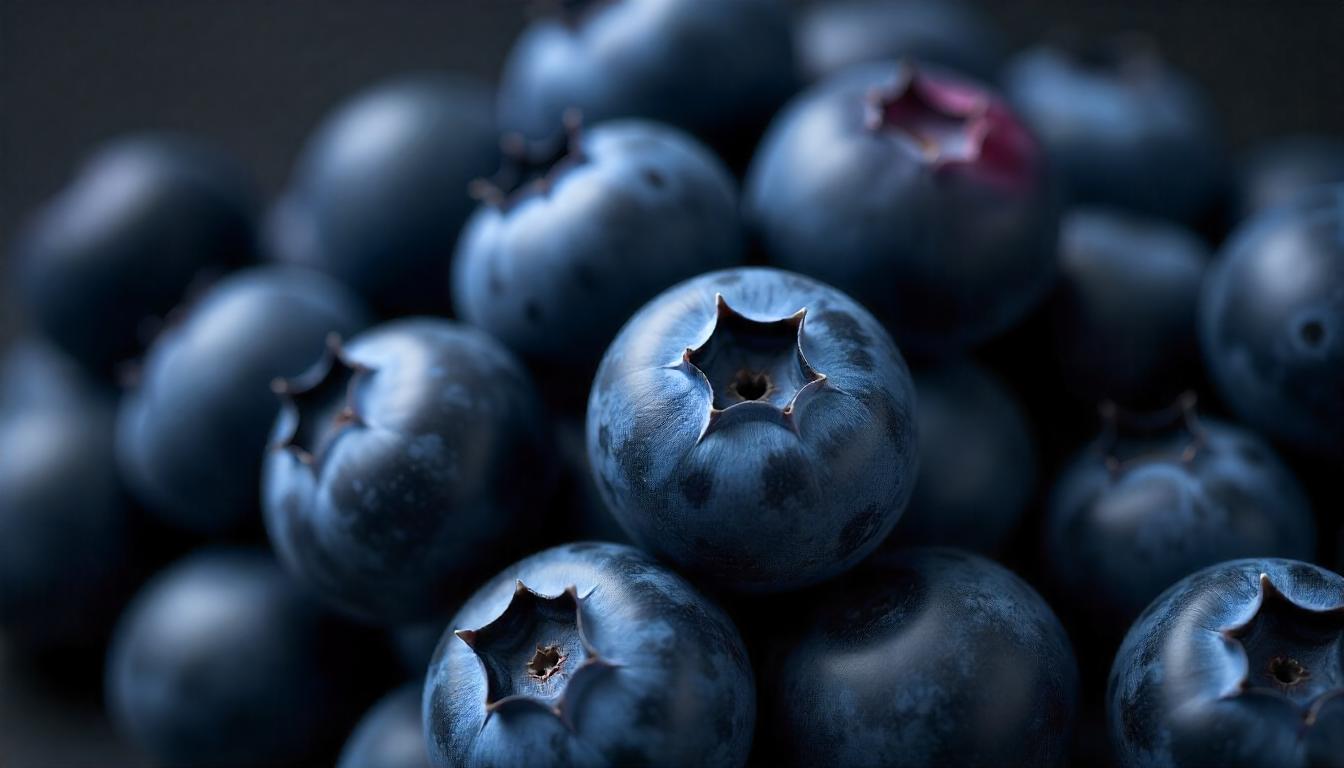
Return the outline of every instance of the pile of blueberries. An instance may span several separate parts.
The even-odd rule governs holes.
[[[143,134],[102,146],[14,242],[14,281],[32,333],[9,350],[0,382],[0,629],[10,650],[31,659],[95,659],[116,729],[156,763],[171,766],[952,766],[957,765],[1344,766],[1344,580],[1339,569],[1344,457],[1344,141],[1293,137],[1233,159],[1202,91],[1140,37],[1041,45],[1008,57],[997,31],[969,9],[933,0],[854,0],[796,7],[781,0],[575,0],[532,20],[510,54],[496,91],[457,76],[406,76],[356,95],[316,128],[284,193],[264,211],[232,161],[186,137]]]

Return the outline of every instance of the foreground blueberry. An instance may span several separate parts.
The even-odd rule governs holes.
[[[1289,205],[1259,214],[1234,234],[1206,279],[1200,307],[1200,340],[1206,364],[1220,393],[1242,420],[1269,435],[1303,450],[1326,456],[1344,457],[1344,184],[1305,193]]]
[[[421,715],[421,695],[423,686],[418,680],[408,683],[388,694],[365,715],[342,749],[336,768],[429,768],[430,764],[427,754]]]
[[[1119,764],[1128,768],[1162,768],[1184,766],[1339,766],[1344,747],[1344,577],[1306,563],[1278,558],[1224,562],[1189,576],[1166,591],[1149,607],[1128,634],[1112,668],[1108,694],[1110,731]]]
[[[1062,222],[1059,250],[1060,276],[1051,309],[1057,355],[1065,384],[1076,397],[1093,403],[1108,399],[1131,406],[1156,406],[1168,403],[1192,385],[1197,375],[1196,307],[1210,255],[1206,246],[1191,232],[1172,224],[1107,209],[1081,208],[1071,211]]]
[[[606,353],[593,387],[587,414],[587,443],[593,470],[607,505],[633,539],[643,547],[724,587],[745,590],[783,590],[815,583],[848,569],[876,547],[895,524],[910,498],[917,462],[913,388],[904,361],[888,335],[868,312],[839,291],[804,277],[772,269],[736,269],[704,275],[666,291],[631,319]]]
[[[437,650],[424,688],[423,715],[431,762],[440,768],[523,765],[574,766],[743,766],[751,743],[756,704],[752,672],[742,640],[727,617],[678,576],[635,549],[617,544],[578,543],[545,550],[502,571],[462,607]]]
[[[1182,74],[1168,66],[1150,44],[1138,39],[1114,39],[1089,51],[1039,45],[1020,54],[1008,65],[1003,82],[1009,99],[1042,140],[1052,160],[1067,179],[1070,196],[1075,202],[1108,205],[1152,215],[1187,221],[1209,211],[1223,180],[1221,136],[1204,94]]]
[[[1246,218],[1268,209],[1291,202],[1301,194],[1321,185],[1344,183],[1344,142],[1335,137],[1303,135],[1276,140],[1257,147],[1244,163],[1240,174],[1238,190],[1238,205],[1240,217]]]
[[[568,141],[552,148],[517,146],[494,181],[483,187],[484,201],[465,228],[456,253],[453,280],[454,306],[459,316],[491,333],[523,357],[567,367],[593,367],[622,324],[644,303],[675,283],[707,271],[737,265],[743,254],[734,182],[717,158],[681,132],[652,122],[621,120],[582,130],[572,124]]]
[[[961,361],[914,373],[914,381],[918,400],[917,417],[920,448],[919,473],[909,507],[888,539],[892,546],[942,545],[959,547],[988,554],[1001,552],[1019,525],[1036,486],[1036,449],[1025,412],[1009,391],[989,373],[971,362]]]
[[[343,287],[321,274],[295,268],[266,267],[245,271],[220,282],[185,312],[181,322],[160,336],[147,356],[139,387],[123,400],[119,414],[117,458],[134,491],[166,520],[176,526],[201,533],[218,533],[251,525],[259,505],[261,464],[268,433],[281,404],[270,388],[274,378],[298,375],[318,357],[329,333],[351,334],[366,324],[365,309]]]
[[[502,74],[498,106],[501,127],[537,139],[552,136],[563,112],[574,107],[591,123],[622,117],[643,117],[683,128],[708,144],[733,165],[745,158],[774,111],[792,94],[796,81],[787,3],[777,0],[569,0],[551,4],[555,11],[534,21],[524,32],[509,55]]]
[[[1075,720],[1078,678],[1074,657],[1063,628],[1043,600],[1014,574],[987,559],[952,549],[919,549],[884,555],[814,597],[815,606],[797,618],[801,626],[779,651],[762,734],[778,752],[771,764],[852,767],[980,765],[1062,766]]]
[[[975,7],[942,0],[843,0],[809,5],[800,13],[795,32],[801,69],[809,80],[819,80],[857,64],[907,58],[941,66],[987,81],[993,81],[1001,67],[1006,46],[999,33]]]
[[[187,139],[170,136],[142,135],[106,143],[86,161],[71,184],[39,211],[19,240],[17,257],[19,294],[36,328],[92,371],[110,378],[124,364],[139,358],[168,314],[190,291],[199,289],[229,269],[251,260],[256,254],[254,202],[247,181],[231,161]]]
[[[139,594],[122,619],[108,657],[106,688],[110,712],[123,733],[161,764],[177,766],[257,766],[315,764],[348,730],[368,701],[365,677],[378,666],[363,633],[326,615],[265,554],[240,550],[208,550],[189,556],[159,575]]]
[[[1039,146],[1002,101],[985,87],[946,72],[906,64],[869,64],[834,77],[800,96],[773,125],[752,164],[745,196],[745,211],[774,265],[813,276],[848,292],[886,322],[903,347],[932,353],[976,343],[1010,327],[1047,293],[1053,275],[1057,212]]]
[[[474,206],[468,195],[469,182],[493,171],[498,163],[498,146],[488,89],[471,81],[444,76],[420,75],[390,81],[354,96],[323,123],[310,140],[296,167],[288,192],[275,209],[271,222],[271,245],[280,259],[321,269],[343,281],[382,315],[444,314],[449,305],[447,284],[451,257],[460,229]]]
[[[1191,399],[1165,414],[1146,414],[1147,423],[1126,424],[1124,415],[1114,415],[1106,432],[1074,459],[1057,480],[1049,505],[1044,552],[1047,568],[1069,614],[1081,626],[1112,644],[1155,596],[1182,577],[1211,564],[1238,557],[1278,556],[1308,559],[1315,554],[1316,530],[1311,508],[1298,481],[1267,444],[1248,430],[1195,416]]]
[[[333,340],[326,356],[300,377],[276,383],[284,401],[264,462],[263,505],[269,537],[282,563],[329,602],[364,619],[389,623],[428,619],[446,613],[450,603],[523,551],[549,497],[554,472],[541,405],[525,370],[500,344],[480,331],[444,320],[405,319],[376,327],[343,344]]]

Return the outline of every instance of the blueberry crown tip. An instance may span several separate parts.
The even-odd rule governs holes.
[[[294,379],[278,378],[272,381],[271,389],[280,398],[283,426],[274,447],[292,452],[303,464],[312,465],[319,463],[325,451],[338,434],[346,428],[364,426],[365,422],[357,409],[353,394],[356,381],[370,372],[370,368],[345,357],[340,335],[333,333],[328,335],[322,357],[304,373]]]
[[[580,111],[570,107],[562,116],[562,131],[548,139],[530,140],[520,133],[505,134],[500,140],[501,166],[494,176],[472,180],[467,190],[473,198],[487,205],[506,210],[527,197],[547,194],[565,171],[585,162],[582,146],[582,119]]]
[[[1191,466],[1207,446],[1208,436],[1197,414],[1198,396],[1192,391],[1186,391],[1169,407],[1151,411],[1135,411],[1123,409],[1112,401],[1105,401],[1097,408],[1103,424],[1101,444],[1104,462],[1109,473],[1115,478],[1140,465],[1157,461],[1173,460],[1185,467]],[[1189,440],[1173,455],[1170,451],[1162,450],[1130,456],[1121,456],[1122,439],[1134,437],[1141,438],[1170,433],[1174,430],[1184,431]]]
[[[865,105],[864,124],[871,131],[887,131],[904,139],[921,160],[935,167],[961,163],[977,163],[985,153],[994,124],[990,114],[990,98],[983,92],[930,78],[911,61],[904,61],[893,83],[870,89]]]

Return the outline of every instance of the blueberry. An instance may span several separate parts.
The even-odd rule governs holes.
[[[1290,205],[1258,215],[1234,233],[1206,279],[1200,305],[1199,334],[1205,362],[1221,394],[1239,417],[1255,428],[1303,450],[1326,456],[1344,456],[1344,184],[1304,193]]]
[[[1196,306],[1210,255],[1206,246],[1192,233],[1176,225],[1113,210],[1080,207],[1067,214],[1061,226],[1059,254],[1060,276],[1051,309],[1057,355],[1065,384],[1076,397],[1092,403],[1109,399],[1132,407],[1165,405],[1193,384],[1197,374]]]
[[[116,456],[134,491],[174,526],[202,533],[219,533],[250,526],[259,505],[262,456],[269,431],[281,404],[269,386],[276,377],[298,375],[320,354],[328,333],[353,333],[366,323],[365,310],[342,286],[321,275],[297,268],[265,267],[245,271],[218,283],[185,313],[179,324],[162,334],[148,353],[138,390],[127,395],[120,407]]]
[[[109,654],[106,683],[109,708],[121,731],[162,765],[185,766],[313,764],[351,728],[367,701],[364,676],[377,666],[364,633],[325,614],[264,554],[242,550],[208,550],[189,556],[159,575],[138,595],[122,619]]]
[[[140,135],[107,143],[85,161],[72,183],[37,213],[19,239],[16,256],[18,292],[36,328],[91,371],[111,378],[124,363],[138,359],[171,309],[190,293],[229,269],[251,260],[257,252],[254,203],[248,182],[230,160],[190,140],[176,136]]]
[[[568,142],[545,153],[517,145],[497,179],[481,188],[485,199],[465,229],[454,260],[453,303],[459,316],[491,333],[523,357],[569,368],[593,366],[625,320],[658,292],[702,272],[737,265],[743,256],[734,182],[718,160],[687,135],[655,123],[625,119],[582,130],[572,123]]]
[[[1149,606],[1126,637],[1112,668],[1108,695],[1110,732],[1120,766],[1163,768],[1185,766],[1339,766],[1344,745],[1344,577],[1303,562],[1279,559],[1254,559],[1222,563],[1193,574],[1168,589]]]
[[[589,766],[742,766],[750,748],[756,705],[752,672],[741,637],[726,616],[682,579],[633,548],[611,543],[577,543],[542,551],[502,571],[463,606],[440,643],[426,681],[422,707],[431,763],[439,768],[518,765]]]
[[[467,189],[471,180],[490,173],[498,165],[498,146],[488,89],[472,81],[443,76],[419,75],[386,82],[356,95],[327,118],[309,141],[295,169],[288,191],[272,212],[269,236],[280,259],[321,269],[346,283],[382,315],[444,314],[449,305],[448,280],[452,252],[462,226],[474,208]]]
[[[780,644],[762,730],[779,750],[774,764],[806,766],[944,766],[948,765],[1047,766],[1064,764],[1075,717],[1078,680],[1074,656],[1062,626],[1043,600],[1014,574],[987,559],[952,549],[916,549],[875,560],[814,597],[809,608],[789,616],[800,623]]]
[[[536,20],[525,30],[508,57],[502,74],[498,106],[501,127],[537,139],[550,137],[564,110],[576,107],[590,123],[629,116],[647,118],[685,129],[715,149],[732,164],[745,159],[774,111],[790,96],[797,83],[787,3],[776,0],[568,0],[556,4],[556,12]]]
[[[773,265],[814,276],[850,293],[887,323],[902,346],[921,352],[937,352],[978,342],[1010,327],[1047,293],[1052,277],[1057,218],[1053,189],[1037,144],[994,92],[959,76],[906,62],[868,65],[842,73],[804,93],[776,120],[752,164],[745,195],[745,210]]]
[[[327,601],[361,618],[389,623],[428,619],[442,614],[473,585],[522,552],[551,491],[552,461],[541,405],[525,370],[499,343],[478,330],[443,320],[422,318],[396,321],[373,328],[344,344],[336,342],[320,362],[298,378],[276,383],[284,401],[264,463],[263,499],[266,527],[281,562]]]
[[[390,693],[377,703],[360,722],[342,750],[336,768],[429,768],[421,716],[421,683],[417,681],[405,685]]]
[[[1020,54],[1008,64],[1003,80],[1008,98],[1036,132],[1067,181],[1070,196],[1075,202],[1107,205],[1166,218],[1189,220],[1207,212],[1219,194],[1224,174],[1220,131],[1204,93],[1181,73],[1168,66],[1153,47],[1140,39],[1116,38],[1089,50],[1039,45]]]
[[[1070,616],[1089,632],[1113,644],[1149,602],[1172,583],[1201,568],[1230,558],[1261,555],[1309,558],[1315,554],[1315,523],[1302,487],[1268,445],[1246,429],[1195,416],[1191,399],[1165,413],[1148,414],[1126,427],[1125,415],[1112,416],[1108,430],[1074,459],[1057,480],[1049,505],[1044,551],[1047,568]]]
[[[800,67],[809,80],[822,79],[857,64],[907,58],[942,66],[987,81],[994,79],[1003,62],[1006,45],[998,30],[973,6],[939,0],[841,0],[810,5],[801,12],[795,29]]]
[[[1261,211],[1290,202],[1303,192],[1321,185],[1344,183],[1344,141],[1332,137],[1303,135],[1279,139],[1257,147],[1244,162],[1240,173],[1238,193],[1239,211],[1242,218],[1247,218]]]
[[[635,542],[673,563],[728,588],[750,591],[791,589],[820,581],[852,567],[882,541],[908,503],[918,462],[913,387],[903,359],[891,339],[868,312],[837,290],[807,278],[773,269],[749,268],[706,274],[668,290],[634,316],[607,351],[594,384],[587,414],[587,445],[594,472],[607,505]]]
[[[996,378],[973,363],[961,361],[914,373],[918,405],[916,414],[920,445],[919,472],[909,507],[888,539],[893,546],[936,545],[960,547],[992,555],[1003,551],[1020,523],[1036,486],[1036,447],[1023,408]]]

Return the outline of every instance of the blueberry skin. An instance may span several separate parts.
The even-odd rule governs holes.
[[[1006,765],[1047,766],[1064,764],[1076,715],[1078,676],[1074,655],[1062,626],[1042,598],[1012,572],[980,556],[953,549],[928,548],[885,555],[813,597],[812,609],[801,612],[802,630],[777,651],[779,662],[770,701],[768,732],[778,743],[780,765],[865,767]]]
[[[1200,303],[1199,331],[1204,360],[1222,397],[1241,419],[1253,427],[1300,450],[1328,457],[1344,456],[1344,298],[1344,184],[1305,193],[1290,205],[1260,214],[1241,227],[1228,242],[1206,279]]]
[[[634,316],[609,348],[598,371],[587,411],[587,442],[590,461],[606,504],[636,544],[722,587],[746,591],[779,591],[816,583],[848,569],[877,547],[894,525],[909,501],[918,463],[914,389],[900,352],[876,320],[856,302],[829,286],[795,274],[764,268],[745,268],[706,274],[668,290]],[[799,344],[811,368],[827,377],[825,385],[793,413],[795,430],[770,418],[776,411],[710,425],[715,392],[705,377],[682,360],[684,353],[713,339],[717,296],[751,320],[772,321],[807,309]]]
[[[1238,205],[1241,218],[1245,219],[1265,210],[1288,203],[1304,192],[1322,185],[1344,183],[1344,141],[1328,136],[1300,135],[1275,140],[1256,147],[1244,161],[1238,181]]]
[[[1037,468],[1036,447],[1024,410],[1002,383],[982,368],[968,361],[955,361],[936,368],[916,371],[913,377],[918,400],[917,419],[920,447],[919,472],[909,506],[887,541],[893,546],[954,546],[989,555],[1002,551],[1019,525],[1035,488]]]
[[[257,252],[255,204],[246,178],[231,160],[194,141],[176,136],[146,134],[108,142],[87,159],[72,182],[34,216],[18,240],[16,257],[18,293],[36,328],[91,371],[106,378],[112,378],[120,365],[139,358],[168,313],[193,289],[228,270],[252,260]]]
[[[144,521],[119,480],[113,455],[115,417],[112,404],[105,399],[70,397],[56,402],[15,404],[0,412],[0,517],[0,631],[8,639],[37,650],[86,648],[104,640],[118,613],[133,590],[140,575],[139,561],[144,552]]]
[[[1208,211],[1221,189],[1225,173],[1221,134],[1204,93],[1181,73],[1166,65],[1154,51],[1116,40],[1096,51],[1080,53],[1052,46],[1038,46],[1018,54],[1007,66],[1002,80],[1009,100],[1035,131],[1066,180],[1073,202],[1107,205],[1149,215],[1188,221]]]
[[[571,729],[550,712],[536,708],[500,708],[486,719],[487,682],[480,660],[466,643],[449,631],[442,639],[426,679],[422,708],[431,764],[440,768],[483,768],[493,766],[740,766],[746,762],[757,712],[754,679],[743,641],[727,616],[680,577],[639,551],[620,544],[584,542],[546,549],[504,570],[475,594],[454,618],[450,628],[484,627],[506,611],[520,581],[539,595],[559,595],[572,585],[581,597],[581,621],[594,646],[617,666],[592,679],[574,703]]]
[[[1059,252],[1060,276],[1051,308],[1055,344],[1065,384],[1078,399],[1093,402],[1109,400],[1132,407],[1166,405],[1195,382],[1198,357],[1196,326],[1197,305],[1210,254],[1198,236],[1176,225],[1109,209],[1081,208],[1069,212],[1062,222]]]
[[[646,302],[671,285],[707,271],[735,266],[742,260],[743,248],[734,181],[716,157],[689,137],[676,130],[648,121],[620,120],[583,131],[565,169],[555,169],[544,190],[521,190],[498,203],[482,203],[467,225],[458,244],[453,271],[454,308],[461,318],[491,333],[524,358],[568,365],[594,365],[623,323]]]
[[[1344,610],[1344,577],[1307,563],[1283,559],[1245,559],[1217,564],[1191,575],[1166,590],[1146,609],[1127,635],[1111,670],[1108,691],[1108,722],[1118,764],[1126,768],[1176,768],[1182,766],[1341,766],[1344,699],[1336,695],[1317,711],[1311,728],[1304,728],[1303,714],[1284,706],[1283,699],[1263,689],[1245,691],[1242,682],[1260,671],[1250,668],[1248,654],[1229,643],[1225,629],[1243,624],[1262,606],[1262,573],[1290,604],[1311,611],[1338,614]],[[1300,625],[1310,637],[1314,621]],[[1338,685],[1338,660],[1334,682]]]
[[[406,684],[385,696],[362,719],[343,748],[336,768],[430,768],[420,710],[422,685],[418,680]]]
[[[1208,565],[1233,558],[1253,556],[1313,558],[1316,545],[1316,527],[1306,494],[1292,473],[1265,442],[1247,429],[1203,418],[1197,426],[1199,437],[1179,429],[1150,438],[1122,437],[1109,448],[1104,437],[1082,451],[1059,476],[1048,505],[1044,550],[1047,569],[1069,618],[1113,644],[1152,599],[1176,581]],[[1123,463],[1115,469],[1108,468],[1107,455]],[[1194,459],[1184,460],[1186,450],[1194,450]]]
[[[855,65],[869,62],[910,58],[948,68],[988,82],[996,77],[1005,59],[1006,44],[998,30],[973,6],[935,0],[843,0],[812,5],[802,10],[795,25],[795,37],[801,69],[809,81],[821,80]]]
[[[751,165],[744,196],[744,210],[772,265],[806,274],[844,290],[881,318],[905,350],[935,356],[983,341],[1013,325],[1046,295],[1054,276],[1054,252],[1058,221],[1056,193],[1036,143],[998,97],[982,86],[945,71],[922,66],[915,75],[922,88],[961,104],[976,102],[986,105],[979,118],[992,127],[993,149],[964,161],[930,157],[923,141],[913,141],[899,130],[871,125],[873,95],[908,81],[910,64],[891,62],[859,66],[816,85],[794,100],[773,123]],[[958,130],[968,134],[960,143],[972,143],[969,117]]]
[[[621,117],[643,117],[679,127],[708,144],[732,165],[745,160],[774,111],[793,93],[797,79],[787,3],[776,0],[584,0],[562,4],[559,13],[541,17],[526,28],[510,53],[501,76],[498,111],[501,128],[539,139],[552,135],[564,111],[576,107],[590,124]]]
[[[313,764],[342,738],[367,703],[358,678],[372,664],[363,634],[325,614],[263,553],[244,550],[202,550],[169,567],[142,590],[123,617],[109,652],[106,685],[109,710],[122,733],[161,763],[175,766],[274,765]]]
[[[278,417],[266,455],[262,487],[265,524],[280,561],[296,576],[334,606],[371,622],[398,623],[445,615],[452,602],[518,554],[550,494],[554,472],[542,406],[523,367],[497,342],[478,330],[448,321],[423,318],[388,322],[356,336],[341,348],[342,364],[365,370],[331,392],[319,391],[309,410],[287,403]],[[344,405],[354,413],[354,420],[338,415]]]
[[[351,334],[367,324],[366,310],[342,286],[319,274],[303,269],[273,266],[245,270],[218,283],[187,311],[179,324],[162,333],[148,354],[138,389],[127,394],[120,405],[116,453],[121,469],[135,493],[169,524],[201,534],[218,534],[251,525],[260,505],[261,464],[268,433],[281,404],[269,387],[274,378],[297,375],[317,358],[329,333]]]
[[[500,158],[489,89],[471,80],[426,74],[394,79],[358,94],[325,119],[310,139],[295,168],[288,190],[271,213],[268,235],[273,252],[283,261],[313,267],[333,275],[359,294],[379,315],[446,314],[449,304],[448,281],[453,250],[461,228],[475,206],[468,194],[469,182],[494,171]]]
[[[49,342],[37,336],[24,336],[17,339],[0,355],[0,411],[22,411],[30,408],[82,403],[90,399],[99,400],[106,404],[114,404],[118,391],[105,382],[92,377],[73,359]]]

